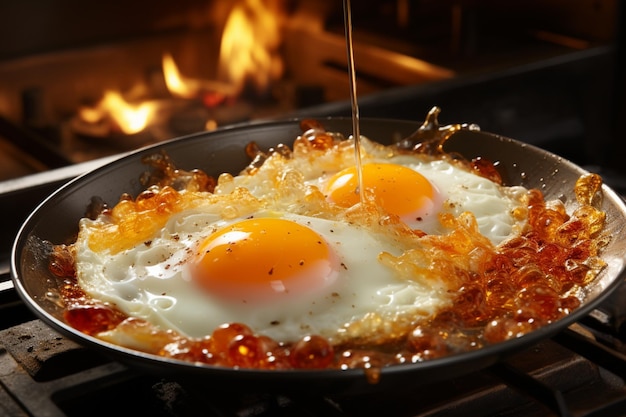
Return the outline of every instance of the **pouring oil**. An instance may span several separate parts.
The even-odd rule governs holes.
[[[351,103],[352,115],[352,125],[354,145],[355,159],[357,174],[357,182],[358,186],[355,192],[359,194],[359,198],[362,204],[364,201],[364,193],[360,141],[361,137],[360,132],[359,112],[357,96],[356,75],[354,59],[352,32],[351,3],[350,0],[343,0],[344,17],[344,21],[347,55],[349,82]]]

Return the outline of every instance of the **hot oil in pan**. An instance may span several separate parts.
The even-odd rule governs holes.
[[[360,131],[359,112],[357,96],[356,80],[356,76],[353,49],[352,28],[351,9],[351,4],[350,0],[344,0],[344,21],[346,42],[348,69],[352,114],[352,123],[356,166],[358,187],[355,193],[359,193],[360,201],[364,202],[364,193],[362,167],[360,147]]]

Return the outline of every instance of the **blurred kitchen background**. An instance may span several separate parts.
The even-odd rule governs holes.
[[[119,0],[92,2],[73,0],[35,0],[0,4],[0,182],[116,154],[153,143],[237,123],[294,117],[350,116],[342,0],[185,0],[174,2]],[[601,173],[620,190],[623,185],[625,140],[621,125],[625,115],[624,8],[619,0],[380,0],[375,2],[352,0],[352,10],[360,116],[421,120],[434,104],[442,108],[440,123],[475,123],[485,130],[535,144]]]

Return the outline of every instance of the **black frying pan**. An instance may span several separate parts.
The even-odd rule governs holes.
[[[368,384],[363,370],[293,370],[277,371],[243,370],[200,365],[158,357],[106,343],[75,330],[62,320],[62,308],[45,295],[54,279],[48,274],[41,242],[65,243],[75,235],[79,218],[83,216],[92,196],[100,196],[110,205],[115,204],[122,193],[136,194],[142,189],[138,180],[147,167],[140,162],[143,156],[165,149],[177,166],[183,169],[201,168],[211,175],[227,172],[237,173],[249,163],[243,147],[251,141],[256,141],[263,150],[281,143],[290,144],[301,131],[297,120],[265,123],[238,125],[208,133],[201,133],[177,139],[139,150],[73,180],[46,199],[27,219],[18,234],[12,253],[12,271],[15,288],[28,306],[46,323],[64,335],[126,364],[151,372],[175,374],[222,386],[276,391],[365,392],[401,386],[408,387],[454,377],[487,367],[507,355],[549,337],[586,315],[601,302],[620,284],[626,258],[626,208],[620,197],[607,186],[603,186],[603,208],[607,214],[607,230],[613,238],[602,254],[608,265],[589,289],[579,309],[563,319],[516,339],[489,346],[478,350],[415,364],[397,365],[383,369],[379,383],[375,385]],[[467,158],[480,156],[496,162],[506,183],[541,188],[547,199],[560,198],[567,203],[573,202],[573,183],[585,171],[564,159],[528,144],[480,131],[460,130],[447,143],[445,150],[459,152]],[[419,122],[383,120],[361,120],[361,134],[383,143],[408,136],[420,126]],[[351,134],[352,126],[350,119],[321,119],[327,130]]]

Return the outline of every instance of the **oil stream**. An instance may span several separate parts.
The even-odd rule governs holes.
[[[355,69],[352,30],[351,5],[350,0],[343,0],[344,9],[344,21],[347,55],[349,82],[351,103],[352,115],[352,123],[355,158],[357,177],[357,182],[358,186],[355,192],[359,193],[359,199],[362,204],[364,201],[364,193],[362,167],[360,144],[360,124],[358,103],[357,96],[356,73]]]

